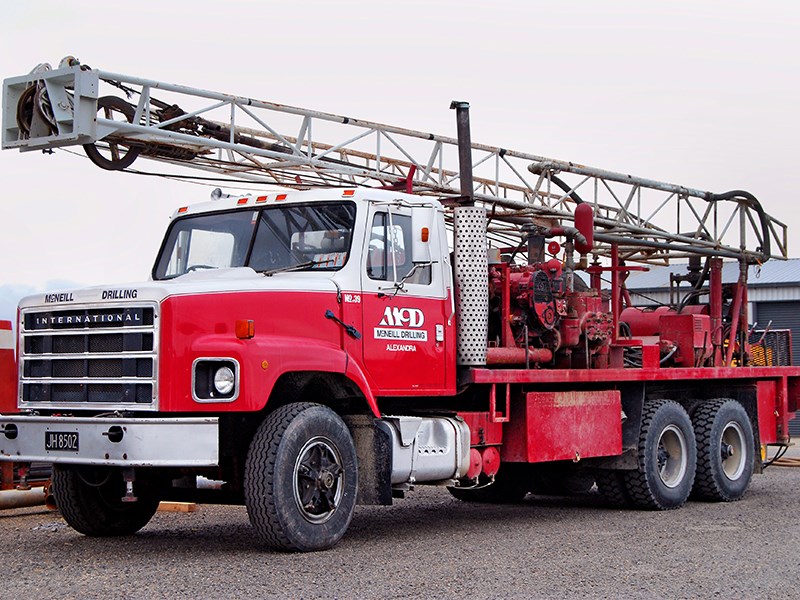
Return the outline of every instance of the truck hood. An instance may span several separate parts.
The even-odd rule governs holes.
[[[140,302],[160,302],[171,296],[217,293],[267,291],[288,291],[329,292],[338,290],[332,279],[333,273],[316,273],[312,271],[277,273],[271,276],[260,274],[248,267],[201,270],[168,280],[88,287],[34,294],[23,298],[19,305],[20,309],[35,307],[67,307],[71,305],[106,304]]]

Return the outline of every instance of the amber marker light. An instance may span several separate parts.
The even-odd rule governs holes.
[[[424,226],[421,230],[421,238],[422,242],[428,242],[429,240],[429,228],[425,227]]]
[[[241,319],[235,321],[235,334],[237,338],[242,339],[249,339],[254,337],[255,333],[254,320],[247,320]]]

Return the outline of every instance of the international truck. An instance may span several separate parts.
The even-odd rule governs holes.
[[[457,139],[247,98],[96,70],[68,57],[56,70],[42,64],[30,74],[4,80],[2,147],[40,151],[82,144],[91,161],[107,170],[128,170],[140,158],[282,189],[228,195],[216,189],[210,201],[181,207],[173,214],[147,281],[36,294],[21,300],[16,322],[18,381],[0,419],[0,460],[21,463],[53,463],[51,492],[67,524],[87,536],[123,536],[145,527],[162,500],[244,504],[260,541],[276,550],[311,551],[331,548],[345,535],[357,504],[389,504],[424,484],[439,485],[464,502],[519,502],[529,493],[593,493],[615,506],[668,511],[692,500],[724,502],[740,500],[772,449],[789,445],[788,422],[797,409],[800,371],[766,348],[747,318],[748,271],[767,259],[786,257],[786,230],[749,192],[712,193],[470,142],[468,104],[456,101]],[[674,278],[674,303],[658,307],[637,307],[624,281],[631,272],[674,261],[686,264],[686,274]],[[357,128],[330,144],[311,135],[324,129]],[[272,123],[275,116],[300,119],[293,136]],[[722,283],[724,260],[739,264],[738,281]],[[673,230],[655,223],[672,208],[679,213]]]

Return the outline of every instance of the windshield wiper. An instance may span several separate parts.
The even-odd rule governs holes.
[[[324,263],[317,261],[309,261],[301,263],[277,268],[265,271],[259,272],[266,276],[271,276],[278,273],[295,271],[300,270],[318,265]]]

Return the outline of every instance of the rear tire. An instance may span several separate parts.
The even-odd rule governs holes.
[[[631,503],[630,498],[626,490],[625,477],[621,471],[609,470],[602,470],[598,469],[595,474],[595,480],[598,492],[604,503],[608,506],[614,508],[623,508],[628,507]]]
[[[578,467],[572,463],[566,463],[559,462],[530,465],[531,471],[529,490],[533,495],[550,496],[578,496],[590,493],[595,483],[595,475],[593,471],[582,467]]]
[[[639,470],[624,472],[627,493],[633,504],[641,508],[663,510],[678,508],[685,503],[692,489],[696,470],[697,452],[694,432],[690,418],[684,408],[676,402],[668,400],[653,400],[644,404],[638,448]]]
[[[157,510],[159,501],[151,483],[146,480],[137,481],[134,490],[138,498],[137,502],[121,502],[125,492],[125,484],[120,470],[114,468],[53,465],[51,490],[57,506],[66,522],[75,530],[87,536],[100,537],[124,536],[135,533],[148,523]]]
[[[292,551],[312,551],[328,549],[335,545],[346,532],[354,512],[357,488],[357,462],[354,444],[348,428],[339,416],[326,406],[310,403],[293,403],[279,408],[267,416],[252,440],[246,461],[244,479],[245,502],[250,521],[262,542],[274,549]]]
[[[730,399],[718,399],[702,405],[694,412],[693,419],[698,451],[697,456],[697,472],[692,497],[697,499],[709,501],[735,501],[740,499],[748,488],[753,473],[755,456],[754,435],[748,414],[740,403]]]

